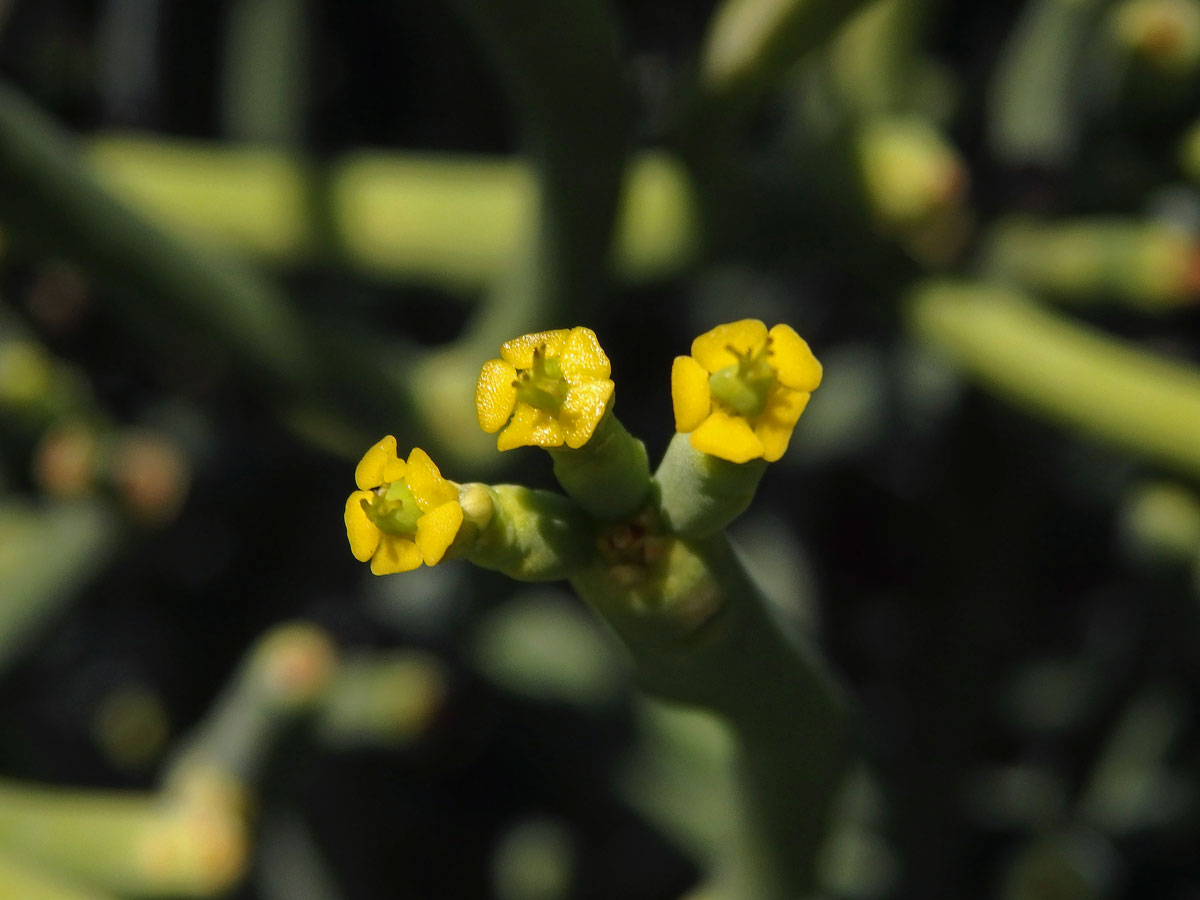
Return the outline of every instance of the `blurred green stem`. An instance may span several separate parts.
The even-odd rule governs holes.
[[[919,44],[933,0],[873,0],[848,22],[831,45],[830,58],[832,73],[839,87],[841,99],[859,115],[911,111],[913,104],[913,83],[917,74]]]
[[[305,207],[312,177],[321,177],[288,151],[151,136],[99,135],[87,139],[84,152],[99,178],[121,199],[166,226],[217,238],[234,248],[275,263],[300,264],[328,255],[373,277],[427,283],[454,291],[473,292],[494,281],[511,263],[533,213],[534,189],[529,166],[516,159],[454,155],[436,156],[402,152],[352,152],[331,162],[327,173],[334,246],[324,247]],[[627,168],[612,259],[615,276],[632,281],[661,277],[686,265],[694,255],[696,222],[691,186],[679,161],[663,152],[640,152]]]
[[[221,107],[224,134],[233,140],[299,146],[304,138],[305,103],[309,95],[306,74],[308,59],[307,26],[308,0],[239,0],[231,6],[225,33]]]
[[[524,333],[588,321],[605,295],[610,246],[629,141],[624,83],[612,26],[601,0],[457,0],[497,63],[516,110],[534,169],[534,215],[519,240],[518,251],[457,343],[428,358],[415,374],[416,399],[443,444],[485,460],[490,454],[489,442],[482,439],[469,412],[479,363],[492,356],[503,342]]]
[[[700,98],[692,112],[694,123],[718,121],[728,129],[753,109],[803,54],[824,42],[865,4],[865,0],[725,0],[713,15],[702,53],[699,77]]]
[[[228,352],[276,398],[312,397],[326,409],[378,432],[402,419],[411,408],[410,360],[393,345],[372,348],[366,337],[352,339],[330,329],[313,326],[292,311],[279,289],[248,266],[205,245],[175,236],[129,208],[88,174],[70,136],[11,87],[0,82],[0,218],[15,240],[33,241],[48,251],[61,253],[116,289],[111,296],[131,322],[159,328],[164,307]]]
[[[865,4],[866,0],[724,0],[713,14],[703,48],[692,96],[688,99],[672,129],[671,143],[687,164],[697,188],[705,241],[718,246],[736,243],[756,213],[746,208],[750,184],[742,144],[744,123],[805,53],[826,41]]]
[[[416,649],[402,649],[346,659],[339,665],[316,713],[315,727],[318,736],[327,745],[341,748],[367,746],[406,747],[423,736],[440,711],[449,691],[449,677],[444,664],[434,655]]]
[[[918,335],[943,350],[985,386],[1059,422],[1079,428],[1139,455],[1194,475],[1200,474],[1200,373],[1192,367],[1166,360],[1038,307],[1019,291],[983,283],[937,281],[923,284],[912,293],[908,310],[910,325]]]
[[[55,874],[22,863],[0,853],[0,897],[15,898],[22,900],[113,900],[112,895],[80,887],[63,880]]]
[[[1079,67],[1096,19],[1105,4],[1102,0],[1032,0],[1023,7],[1020,20],[1010,34],[992,77],[989,100],[991,108],[989,142],[998,159],[1010,165],[1064,166],[1074,149],[1081,118]]]
[[[70,137],[8,85],[0,84],[0,215],[16,237],[37,240],[84,266],[87,270],[138,296],[127,308],[142,315],[147,301],[173,306],[190,321],[221,340],[261,373],[280,380],[305,384],[311,379],[305,364],[313,357],[311,342],[276,290],[249,270],[204,249],[177,241],[117,201],[85,172]]]
[[[209,780],[215,775],[239,793],[254,788],[268,771],[280,744],[301,720],[308,716],[322,699],[336,667],[336,649],[323,629],[305,622],[276,626],[255,645],[213,706],[181,748],[165,776],[168,787],[183,794],[194,776]]]
[[[534,167],[537,202],[525,250],[470,329],[466,340],[482,359],[501,343],[523,332],[587,319],[605,293],[610,245],[629,143],[627,99],[615,35],[605,4],[597,0],[457,0],[495,59],[515,107]]]
[[[64,874],[72,880],[129,897],[183,896],[204,898],[227,890],[244,869],[247,841],[239,819],[223,811],[182,803],[165,802],[157,796],[130,792],[96,792],[34,786],[12,781],[0,781],[0,851],[25,864]]]
[[[107,563],[118,547],[123,536],[116,513],[100,502],[48,503],[39,508],[9,500],[0,505],[0,672],[23,650],[30,638],[69,602],[79,588]]]
[[[1164,223],[1112,217],[1096,217],[1046,222],[1024,217],[1013,217],[993,224],[985,250],[985,264],[990,274],[1050,297],[1085,304],[1114,300],[1147,312],[1171,310],[1194,302],[1200,292],[1200,275],[1197,271],[1200,246],[1187,230]]]

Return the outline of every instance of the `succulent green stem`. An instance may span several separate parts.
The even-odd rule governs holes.
[[[659,493],[659,506],[668,530],[677,535],[694,539],[710,537],[723,529],[748,507],[754,496],[767,464],[759,459],[740,464],[727,461],[695,450],[691,445],[688,435],[676,433],[673,437],[654,477]]]
[[[651,487],[648,458],[644,444],[629,433],[610,409],[601,420],[587,444],[577,450],[566,447],[550,449],[555,477],[566,492],[589,514],[601,520],[615,520],[631,516],[646,503]]]
[[[627,525],[600,535],[600,550],[593,564],[571,577],[574,588],[615,630],[631,651],[639,685],[654,697],[700,707],[720,716],[731,728],[740,747],[751,831],[748,837],[754,863],[746,873],[755,883],[739,895],[765,900],[797,900],[813,886],[815,856],[830,818],[832,802],[853,755],[850,724],[842,693],[811,648],[786,632],[721,535],[697,544],[648,531],[631,533]]]
[[[478,530],[459,551],[474,564],[503,573],[517,580],[536,581],[562,579],[585,564],[594,550],[593,525],[573,501],[551,491],[535,490],[517,485],[468,485],[470,501],[463,504],[467,520]]]

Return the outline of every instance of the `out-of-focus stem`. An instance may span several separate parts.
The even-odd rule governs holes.
[[[326,632],[310,624],[296,623],[273,628],[250,652],[244,664],[198,728],[191,735],[166,776],[168,787],[185,794],[197,784],[203,787],[223,782],[236,794],[255,784],[266,768],[271,753],[288,728],[317,706],[334,673],[336,652]]]
[[[492,356],[503,342],[522,333],[585,321],[604,295],[614,220],[627,154],[628,131],[625,89],[612,26],[602,0],[458,0],[495,60],[516,108],[533,167],[534,214],[519,233],[518,250],[457,343],[430,358],[415,372],[415,398],[443,444],[486,459],[487,442],[480,440],[467,412],[446,416],[446,410],[469,410],[479,362]]]
[[[710,244],[736,243],[752,213],[746,209],[749,184],[742,146],[742,122],[760,106],[763,100],[804,53],[822,44],[864,4],[867,0],[724,0],[711,18],[692,95],[682,107],[682,112],[672,128],[671,143],[685,160],[696,186],[704,240]]]
[[[536,212],[524,239],[524,250],[512,271],[471,327],[468,339],[483,354],[511,336],[548,325],[553,317],[586,315],[603,298],[613,227],[629,143],[627,98],[613,25],[602,0],[458,0],[498,65],[521,122],[534,168]]]
[[[159,794],[79,791],[28,786],[14,781],[0,782],[0,849],[16,858],[124,896],[167,896],[208,897],[228,889],[243,872],[249,848],[246,824],[248,800],[270,752],[287,727],[321,700],[334,668],[334,651],[326,634],[312,625],[292,624],[275,628],[252,650],[238,675],[167,771],[164,788]]]
[[[0,415],[15,418],[21,426],[35,433],[45,426],[66,418],[96,418],[101,416],[86,382],[72,367],[52,354],[44,345],[31,335],[16,316],[0,308]]]
[[[529,167],[516,159],[403,153],[354,152],[331,162],[326,173],[336,248],[323,247],[304,205],[316,172],[288,151],[156,137],[100,135],[86,140],[85,155],[99,178],[122,199],[162,225],[222,241],[233,248],[274,263],[298,264],[320,255],[341,253],[342,262],[374,277],[432,284],[463,292],[476,291],[491,282],[510,265],[533,214],[534,188]],[[614,276],[633,281],[666,276],[687,264],[695,253],[696,225],[692,188],[679,161],[663,152],[647,151],[636,156],[626,171],[612,260]]]
[[[130,320],[160,323],[164,306],[197,332],[215,340],[270,392],[320,397],[326,408],[378,430],[409,412],[412,389],[408,361],[393,348],[364,353],[364,340],[353,341],[312,326],[292,311],[276,287],[243,263],[201,243],[184,240],[129,208],[88,173],[71,137],[8,85],[0,84],[0,218],[8,235],[63,254],[117,289],[110,295]]]
[[[864,0],[725,0],[713,15],[702,52],[699,82],[701,97],[696,113],[697,119],[725,118],[730,122],[753,108],[799,57],[823,42],[863,5]]]
[[[225,32],[221,109],[225,135],[234,140],[296,146],[304,138],[305,104],[308,95],[306,73],[308,57],[307,28],[308,0],[240,0],[231,6]]]
[[[52,503],[40,508],[10,502],[0,505],[0,671],[25,647],[32,635],[72,597],[73,589],[88,579],[105,564],[120,543],[121,531],[115,513],[100,502]]]
[[[0,852],[0,896],[16,898],[20,900],[116,900],[109,894],[75,885],[57,875],[20,862]]]
[[[1194,475],[1200,474],[1200,371],[1141,350],[1039,307],[1018,291],[982,283],[937,281],[920,285],[910,297],[909,321],[914,333],[940,348],[984,386],[1050,418],[1112,442],[1133,453]]]
[[[1025,218],[1014,218],[994,226],[986,252],[986,263],[991,273],[1032,291],[1043,292],[1055,298],[1083,304],[1113,299],[1144,310],[1172,309],[1196,300],[1200,293],[1200,244],[1184,230],[1160,223],[1115,219],[1080,219],[1056,222],[1041,222]]]
[[[446,667],[435,657],[422,651],[404,650],[346,660],[339,666],[317,712],[316,729],[319,736],[328,743],[338,746],[369,744],[406,745],[424,733],[441,708],[449,689]]]
[[[164,801],[154,796],[116,792],[89,792],[24,785],[13,781],[0,782],[0,849],[20,862],[62,873],[73,880],[124,896],[139,897],[170,896],[207,897],[226,889],[240,876],[246,860],[247,842],[240,818],[219,809]]]
[[[832,71],[839,87],[841,98],[858,113],[893,113],[911,108],[913,81],[916,75],[918,42],[931,4],[930,0],[873,0],[849,21],[831,45],[830,56]]]
[[[1074,147],[1080,116],[1078,68],[1093,24],[1105,4],[1096,0],[1033,0],[1025,6],[1020,19],[1008,39],[990,85],[990,143],[995,156],[1009,164],[1060,166],[1066,163]]]
[[[116,200],[86,173],[69,137],[7,85],[0,85],[0,215],[16,236],[37,238],[83,264],[88,270],[139,296],[140,303],[153,302],[174,305],[178,312],[210,334],[215,334],[253,366],[270,377],[304,384],[311,377],[305,366],[312,358],[312,343],[275,289],[247,269],[206,250],[173,239]]]

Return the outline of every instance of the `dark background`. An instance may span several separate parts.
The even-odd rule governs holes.
[[[825,364],[827,376],[785,460],[768,471],[759,500],[734,534],[773,592],[812,585],[806,614],[856,703],[876,797],[867,851],[836,896],[1200,898],[1197,789],[1198,611],[1190,553],[1150,553],[1131,522],[1151,478],[1194,503],[1191,483],[992,397],[944,365],[906,333],[900,298],[925,264],[878,233],[809,240],[813,227],[784,231],[767,215],[677,273],[642,285],[617,284],[591,322],[612,361],[623,421],[658,457],[672,431],[666,372],[694,334],[746,314],[795,324]],[[374,581],[349,555],[338,511],[352,485],[352,463],[299,437],[267,397],[167,313],[155,331],[136,326],[88,275],[20,240],[21,222],[4,222],[11,245],[0,269],[4,321],[33,336],[86,383],[97,408],[118,427],[150,424],[179,439],[190,460],[188,497],[166,522],[127,524],[117,546],[66,588],[67,599],[0,670],[0,775],[79,788],[153,789],[172,750],[202,720],[250,644],[278,621],[316,621],[348,652],[427,648],[448,666],[450,692],[429,731],[403,747],[328,747],[302,729],[279,745],[261,787],[261,823],[279,815],[302,822],[336,888],[344,898],[499,896],[492,872],[501,841],[523,820],[552,821],[573,849],[567,897],[678,898],[702,869],[617,786],[646,730],[613,645],[605,659],[622,689],[601,703],[526,692],[482,669],[470,650],[487,615],[529,595],[526,588],[461,564]],[[316,162],[361,148],[512,155],[522,140],[489,60],[451,4],[362,1],[304,3],[300,110],[286,141]],[[232,3],[14,1],[0,19],[0,73],[81,138],[125,129],[229,143],[221,88]],[[1015,165],[988,152],[987,85],[1022,3],[938,3],[922,45],[956,89],[946,131],[971,171],[970,206],[981,223],[1002,212],[1141,214],[1153,189],[1180,180],[1167,146],[1200,112],[1194,88],[1165,110],[1146,104],[1094,111],[1074,156],[1063,167]],[[468,320],[472,301],[444,287],[393,282],[315,259],[272,270],[299,312],[431,346],[453,340]],[[672,109],[693,67],[713,3],[652,1],[613,4],[640,146],[670,141]],[[1186,305],[1159,315],[1098,303],[1071,313],[1112,333],[1194,359],[1200,320]],[[114,759],[95,729],[106,698],[132,685],[151,695],[168,731],[133,762]],[[11,502],[52,503],[34,471],[46,425],[0,417],[0,487]],[[458,471],[446,475],[551,485],[547,461],[533,451],[512,453],[501,473]],[[753,162],[770,167],[783,114],[773,105],[753,121]],[[271,899],[260,859],[233,897]],[[586,629],[599,628],[557,587],[547,595]],[[1158,709],[1169,737],[1158,746],[1136,722]],[[949,265],[967,268],[974,237]]]

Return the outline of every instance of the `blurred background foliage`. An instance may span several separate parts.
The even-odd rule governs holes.
[[[0,802],[0,896],[54,900],[160,896],[365,900],[388,897],[639,898],[720,897],[719,861],[737,840],[729,739],[706,718],[637,699],[620,648],[560,585],[523,586],[458,563],[376,580],[350,557],[339,515],[357,456],[384,432],[431,449],[448,478],[551,483],[540,453],[497,454],[474,425],[469,393],[480,362],[521,331],[588,324],[612,359],[622,419],[657,458],[670,435],[669,360],[712,324],[747,316],[794,324],[825,363],[826,380],[734,538],[755,575],[795,626],[816,635],[845,679],[859,720],[863,757],[820,858],[826,897],[1185,898],[1200,896],[1197,561],[1200,557],[1200,317],[1200,3],[1189,0],[570,2],[0,0]]]

